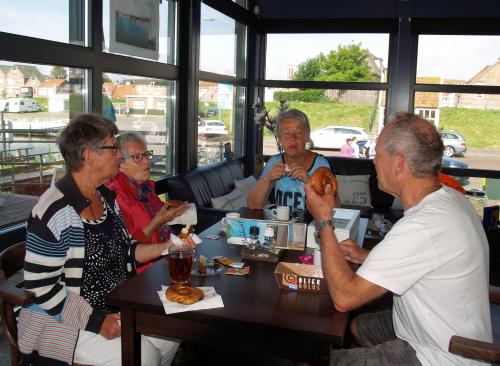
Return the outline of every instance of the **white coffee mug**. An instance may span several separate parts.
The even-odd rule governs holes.
[[[221,221],[223,225],[226,225],[228,221],[228,219],[231,220],[239,219],[240,218],[240,214],[236,212],[228,212],[225,217],[221,219],[223,220]]]
[[[288,221],[290,217],[290,208],[287,206],[277,206],[277,208],[271,210],[271,213],[274,218],[281,221]]]

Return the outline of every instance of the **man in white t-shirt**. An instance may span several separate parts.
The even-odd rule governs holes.
[[[487,240],[480,222],[470,203],[459,192],[440,185],[438,177],[441,167],[443,145],[440,136],[432,124],[414,114],[404,113],[397,115],[382,131],[376,147],[375,165],[380,189],[400,198],[405,210],[404,217],[398,221],[384,239],[370,252],[360,248],[350,239],[339,244],[336,239],[332,222],[332,197],[331,190],[323,197],[318,196],[309,185],[305,187],[308,206],[316,221],[321,243],[323,270],[334,305],[339,311],[350,311],[390,291],[394,294],[392,311],[361,315],[351,322],[351,332],[363,348],[332,351],[330,363],[336,365],[397,365],[475,365],[481,363],[449,353],[448,347],[451,336],[458,335],[491,342],[492,334],[488,294],[489,257]],[[347,262],[363,263],[355,274]]]

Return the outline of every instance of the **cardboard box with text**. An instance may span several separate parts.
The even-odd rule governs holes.
[[[328,292],[325,279],[324,279],[321,267],[319,266],[310,265],[295,263],[279,262],[275,270],[274,274],[280,288],[285,290],[313,292],[320,293],[326,293]]]

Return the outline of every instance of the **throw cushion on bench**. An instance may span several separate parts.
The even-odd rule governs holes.
[[[342,205],[351,205],[367,207],[372,207],[370,189],[370,175],[338,175],[336,176],[339,186],[339,198]]]
[[[226,210],[231,211],[235,211],[243,207],[247,207],[247,195],[243,193],[238,189],[236,188],[229,193],[225,195],[219,197],[211,198],[212,208]]]
[[[254,188],[257,183],[257,181],[253,175],[250,175],[250,176],[244,179],[240,180],[235,180],[234,184],[236,188],[246,195],[248,195],[250,191]]]

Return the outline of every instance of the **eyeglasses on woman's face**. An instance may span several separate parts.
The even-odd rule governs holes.
[[[140,163],[145,157],[148,161],[149,160],[153,157],[153,151],[151,150],[147,151],[143,152],[145,153],[139,153],[133,154],[126,156],[122,157],[121,160],[132,159],[133,162],[138,163]]]

